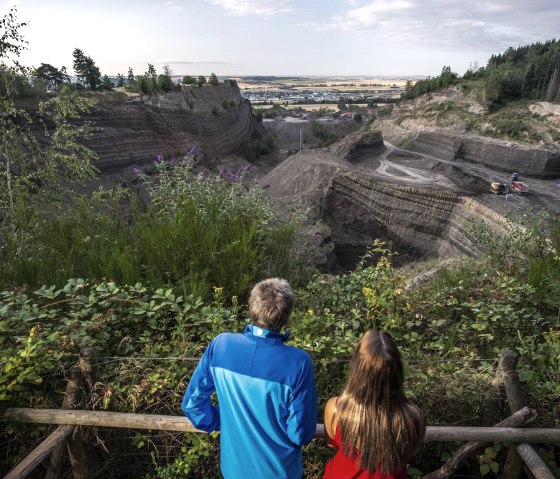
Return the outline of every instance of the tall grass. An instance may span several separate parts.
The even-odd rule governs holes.
[[[248,170],[222,172],[218,175],[205,176],[194,172],[191,157],[181,162],[158,162],[158,175],[151,177],[139,173],[143,188],[148,194],[147,206],[143,207],[133,198],[123,205],[122,197],[111,195],[97,195],[92,198],[77,198],[69,210],[50,218],[36,218],[23,245],[5,243],[0,250],[3,267],[0,273],[0,287],[7,287],[25,284],[35,287],[44,284],[62,285],[70,277],[105,278],[128,284],[139,281],[180,286],[184,293],[210,297],[213,287],[222,287],[227,295],[244,296],[254,282],[266,276],[279,275],[296,282],[299,271],[293,249],[299,222],[297,213],[285,218],[266,195],[257,180],[247,185]]]

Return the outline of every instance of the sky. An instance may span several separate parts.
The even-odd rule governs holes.
[[[129,65],[136,74],[143,74],[151,62],[160,73],[166,63],[176,75],[208,75],[213,72],[220,76],[258,75],[343,76],[380,76],[400,78],[438,75],[445,64],[461,75],[472,65],[485,66],[491,54],[502,53],[507,48],[560,37],[560,0],[480,0],[472,2],[453,0],[98,0],[89,2],[72,0],[0,0],[0,17],[16,4],[18,21],[29,23],[20,31],[29,43],[27,50],[21,57],[22,64],[38,67],[43,62],[59,67],[65,65],[72,74],[72,51],[78,47],[94,60],[105,75],[127,74]]]

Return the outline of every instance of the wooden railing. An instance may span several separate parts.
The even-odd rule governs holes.
[[[62,409],[42,409],[8,408],[3,416],[3,420],[18,423],[51,424],[60,425],[20,463],[7,474],[4,479],[25,478],[50,455],[51,459],[46,478],[52,479],[60,476],[61,459],[66,441],[74,479],[88,478],[87,458],[81,438],[80,427],[117,428],[203,433],[193,426],[187,418],[178,416],[137,414],[101,411],[75,410],[82,376],[90,395],[99,376],[94,350],[87,348],[80,353],[80,370],[73,370],[67,387]],[[560,444],[560,429],[522,428],[536,419],[536,412],[526,406],[515,368],[519,356],[507,350],[501,356],[494,386],[498,388],[501,383],[505,389],[513,414],[493,427],[463,427],[427,426],[425,441],[467,441],[444,465],[434,472],[425,475],[423,479],[441,479],[451,477],[459,468],[464,461],[482,447],[495,442],[511,443],[503,474],[504,478],[518,478],[524,463],[536,479],[554,479],[554,476],[529,443]],[[316,437],[324,437],[324,424],[317,424]]]

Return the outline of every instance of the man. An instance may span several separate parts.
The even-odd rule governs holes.
[[[243,334],[223,333],[212,340],[191,378],[182,403],[183,412],[197,428],[207,432],[220,430],[221,470],[225,478],[293,479],[302,478],[302,446],[310,442],[316,429],[317,399],[311,358],[305,351],[284,344],[290,334],[279,333],[287,324],[293,308],[294,296],[289,284],[284,280],[274,278],[262,281],[253,288],[249,301],[249,311],[253,325],[247,326]],[[212,405],[211,394],[217,392],[218,406]]]

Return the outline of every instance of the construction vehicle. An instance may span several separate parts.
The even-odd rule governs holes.
[[[509,189],[507,183],[498,181],[493,181],[490,186],[490,188],[491,192],[496,194],[499,195],[506,195],[509,193]]]
[[[528,194],[529,190],[529,187],[526,183],[519,181],[512,180],[511,185],[513,192],[517,194],[522,195],[524,196]]]

